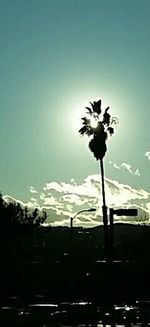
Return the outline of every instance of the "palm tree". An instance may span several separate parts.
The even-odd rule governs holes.
[[[89,147],[91,151],[92,151],[94,156],[100,163],[100,167],[102,187],[102,197],[103,201],[102,210],[103,214],[104,236],[104,241],[105,255],[107,261],[108,255],[108,224],[107,209],[105,196],[104,177],[104,170],[103,159],[105,155],[107,150],[106,141],[108,137],[108,135],[112,136],[114,132],[114,128],[113,126],[117,123],[117,119],[115,117],[111,117],[109,113],[108,114],[109,107],[106,108],[103,115],[101,120],[101,116],[102,112],[101,107],[101,100],[97,100],[99,101],[95,101],[92,103],[90,102],[91,107],[85,107],[86,111],[86,113],[85,117],[81,118],[83,127],[79,130],[80,135],[86,135],[92,138],[89,143]]]

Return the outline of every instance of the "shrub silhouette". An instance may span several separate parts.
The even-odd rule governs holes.
[[[38,208],[35,208],[35,209],[31,211],[26,207],[25,208],[21,207],[20,203],[12,202],[8,202],[4,201],[2,194],[1,192],[0,195],[0,216],[1,222],[0,220],[1,227],[6,227],[8,228],[14,226],[39,226],[44,223],[44,222],[47,218],[47,216],[46,212],[42,212],[42,214],[39,214],[39,212]]]

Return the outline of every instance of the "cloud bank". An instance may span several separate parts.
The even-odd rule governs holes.
[[[71,183],[50,181],[46,183],[41,191],[34,192],[34,197],[32,196],[28,202],[24,203],[23,201],[17,200],[21,205],[25,205],[32,209],[32,208],[37,207],[41,210],[46,210],[48,215],[48,220],[47,222],[53,226],[60,225],[65,225],[69,226],[70,221],[70,217],[74,215],[78,211],[91,208],[96,208],[96,212],[90,213],[82,213],[75,218],[74,224],[77,226],[90,227],[98,225],[102,222],[102,206],[101,183],[100,175],[89,175],[81,184],[77,184],[73,178],[70,182]],[[136,189],[133,187],[118,182],[118,181],[105,178],[106,203],[108,208],[137,208],[140,216],[149,216],[150,208],[150,193],[142,189]],[[118,217],[120,221],[129,222],[137,222],[137,217]],[[10,201],[16,200],[8,196],[4,196],[5,200]],[[117,217],[115,217],[116,221]]]

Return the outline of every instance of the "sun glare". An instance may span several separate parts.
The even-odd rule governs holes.
[[[79,104],[79,100],[77,105],[76,106],[74,102],[71,106],[72,107],[72,111],[70,113],[70,126],[73,131],[73,134],[75,131],[75,133],[82,127],[82,123],[81,118],[86,116],[86,117],[90,119],[92,128],[96,128],[98,123],[98,121],[96,118],[92,117],[91,117],[87,114],[86,113],[86,107],[91,107],[91,104],[90,106],[89,101],[82,101],[82,99],[80,103]],[[104,110],[111,102],[113,103],[113,101],[107,101],[102,99],[102,114]],[[92,101],[90,102],[97,101],[101,98],[97,97],[89,100]],[[115,105],[115,104],[110,106],[110,112],[112,108],[115,108],[119,106]],[[111,100],[113,100],[112,98]]]
[[[72,123],[71,125],[72,125],[74,130],[77,131],[82,127],[82,123],[81,118],[87,116],[85,117],[90,118],[91,123],[91,125],[94,129],[95,127],[96,129],[98,122],[95,118],[91,117],[87,114],[86,113],[86,107],[91,105],[86,101],[82,101],[80,105],[76,106],[72,111],[72,115],[71,119]]]
[[[98,125],[98,120],[95,119],[97,118],[91,117],[90,120],[90,124],[92,128],[96,128]]]
[[[76,133],[82,126],[81,118],[85,116],[85,111],[87,110],[83,109],[87,106],[87,102],[83,102],[83,103],[80,104],[82,105],[79,105],[72,110],[71,121],[72,121],[71,124],[73,128],[74,131],[75,129]]]

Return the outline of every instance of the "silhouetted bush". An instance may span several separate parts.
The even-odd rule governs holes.
[[[47,217],[46,212],[39,213],[38,207],[33,210],[29,210],[27,207],[23,208],[20,204],[21,203],[13,202],[6,202],[3,198],[2,193],[0,193],[0,221],[1,229],[4,228],[8,228],[18,226],[39,226],[44,223]]]

